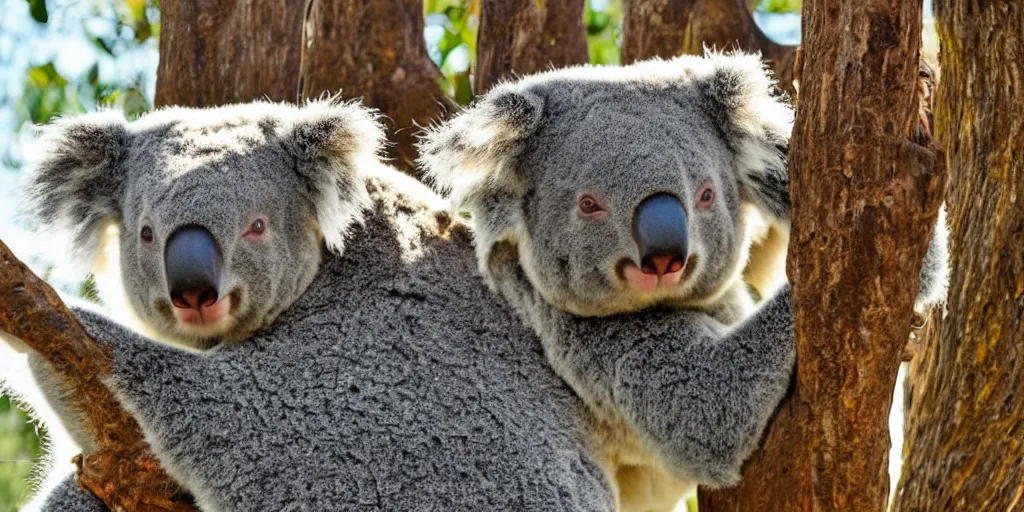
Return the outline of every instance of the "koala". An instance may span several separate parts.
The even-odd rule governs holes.
[[[671,510],[692,485],[731,486],[739,480],[742,462],[754,450],[769,419],[787,389],[795,357],[790,290],[785,285],[756,306],[743,279],[743,269],[758,265],[747,257],[751,242],[764,224],[788,236],[790,206],[786,161],[794,114],[787,100],[773,91],[773,84],[759,56],[713,53],[706,57],[683,56],[669,61],[655,60],[622,67],[578,67],[546,72],[496,87],[469,109],[424,135],[420,162],[437,189],[450,195],[454,209],[470,213],[481,275],[541,337],[550,364],[587,403],[587,422],[604,470],[615,486],[619,505],[626,511]]]
[[[380,141],[361,134],[380,136],[375,119],[358,106],[330,108],[325,104],[311,104],[305,111],[269,102],[225,109],[163,109],[129,125],[121,112],[110,111],[59,120],[41,129],[43,156],[26,175],[26,213],[42,231],[69,239],[71,261],[100,270],[122,286],[102,294],[117,319],[152,338],[204,350],[218,343],[240,341],[269,324],[303,292],[315,275],[325,246],[340,249],[343,234],[367,202],[364,187],[344,168],[356,168],[372,157]],[[83,450],[91,451],[94,445],[76,420],[58,380],[42,360],[30,352],[28,364],[70,435]],[[342,116],[339,124],[362,136],[338,137],[342,143],[355,145],[333,173],[316,173],[321,155],[309,152],[332,120],[323,116]],[[283,174],[278,167],[282,157],[294,161],[297,173]],[[336,189],[353,197],[347,204],[341,201]]]
[[[130,123],[104,113],[63,120],[52,128],[35,192],[53,205],[44,218],[64,225],[99,226],[103,215],[113,215],[124,228],[122,265],[131,265],[141,312],[150,311],[168,332],[217,338],[226,317],[232,325],[253,327],[244,342],[222,343],[202,352],[155,342],[95,312],[74,310],[90,335],[114,353],[113,372],[103,381],[135,419],[164,470],[194,496],[201,510],[613,510],[612,491],[588,444],[582,402],[548,366],[538,339],[477,277],[471,232],[428,187],[380,163],[375,154],[381,131],[372,113],[356,105],[319,102],[300,108],[260,103],[207,110],[167,109]],[[81,510],[90,510],[87,496],[69,483],[47,498],[54,510],[79,502]],[[191,325],[172,308],[195,309],[200,325]],[[230,301],[225,313],[207,324],[222,300]],[[83,236],[78,245],[87,250],[95,239]]]

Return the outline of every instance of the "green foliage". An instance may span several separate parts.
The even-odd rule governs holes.
[[[57,116],[85,112],[100,107],[115,107],[124,111],[129,118],[135,118],[150,109],[151,105],[143,90],[141,75],[129,84],[101,80],[99,65],[95,64],[79,77],[64,77],[55,66],[54,60],[29,67],[26,73],[23,92],[20,98],[7,98],[17,114],[20,128],[24,123],[39,124],[45,123]],[[114,3],[114,30],[107,34],[94,34],[86,30],[85,37],[102,52],[116,59],[159,35],[159,22],[151,21],[152,0],[119,0]],[[46,8],[43,0],[29,0],[31,16],[38,21],[46,23]],[[6,164],[18,165],[9,155],[3,155]]]
[[[699,508],[697,496],[694,495],[686,499],[686,510],[689,512],[698,512]]]
[[[155,23],[151,23],[148,16],[149,12],[148,6],[146,0],[124,0],[123,8],[119,10],[119,23],[131,26],[135,33],[135,41],[138,43],[143,43],[151,37],[159,37],[159,22]]]
[[[68,80],[57,72],[52,61],[42,65],[34,66],[28,69],[25,88],[21,102],[16,106],[20,118],[35,123],[45,123],[55,116],[62,114],[82,111],[82,107],[78,100],[75,88],[69,86]]]
[[[102,300],[100,299],[95,277],[95,275],[90,273],[80,285],[78,295],[84,299],[94,303],[102,305]]]
[[[35,461],[39,459],[42,453],[40,437],[35,428],[28,420],[27,414],[15,407],[10,398],[6,396],[0,396],[0,512],[12,512],[29,497],[30,487],[28,480]]]
[[[745,283],[747,288],[748,292],[755,303],[762,302],[763,298],[760,292],[754,286],[749,283]]]
[[[802,6],[802,0],[764,0],[756,2],[758,11],[771,13],[797,13],[801,12]]]
[[[434,41],[430,33],[441,32],[436,40],[436,47],[430,45],[429,53],[441,71],[446,80],[440,84],[443,90],[459,104],[466,105],[474,98],[470,77],[471,68],[470,63],[476,60],[477,29],[479,24],[479,2],[471,0],[428,0],[424,3],[429,40]]]
[[[30,16],[36,21],[40,23],[47,23],[49,17],[46,5],[44,0],[27,0],[30,7]]]
[[[622,0],[599,1],[588,0],[584,16],[584,23],[586,28],[590,60],[591,64],[608,65],[620,65],[620,53],[622,17]]]

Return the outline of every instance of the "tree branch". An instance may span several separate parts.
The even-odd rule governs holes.
[[[656,57],[673,57],[684,53],[685,36],[694,5],[694,0],[625,0],[624,5],[621,52],[621,62],[627,64]]]
[[[669,58],[684,54],[703,55],[705,46],[721,50],[738,49],[750,52],[760,52],[772,68],[779,82],[779,86],[792,94],[796,92],[793,86],[797,47],[777,44],[767,37],[756,24],[745,0],[628,0],[625,4],[622,41],[622,62],[626,64],[655,57]]]
[[[111,348],[91,339],[77,320],[50,286],[36,276],[0,240],[0,329],[18,338],[48,361],[68,389],[71,405],[83,416],[85,427],[101,449],[96,453],[77,457],[79,484],[97,496],[113,510],[166,511],[194,511],[191,499],[162,470],[152,456],[136,422],[120,405],[100,380],[110,374],[113,362]]]

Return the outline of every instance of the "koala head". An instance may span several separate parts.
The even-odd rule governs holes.
[[[63,119],[42,128],[42,158],[28,176],[28,211],[42,227],[69,234],[76,262],[89,264],[97,258],[103,233],[113,226],[119,230],[120,271],[128,302],[141,322],[168,339],[201,348],[223,341],[237,341],[268,325],[304,291],[318,268],[325,241],[327,249],[341,252],[346,228],[360,219],[369,199],[358,170],[375,163],[382,132],[372,112],[358,105],[321,101],[298,107],[262,102],[209,109],[167,108],[130,123],[118,112],[104,112]]]
[[[579,67],[547,72],[496,87],[466,111],[427,133],[421,147],[421,163],[437,188],[450,194],[454,206],[471,213],[482,272],[487,276],[490,250],[498,243],[515,243],[525,274],[550,304],[579,315],[602,315],[632,311],[658,303],[710,305],[739,279],[748,254],[746,213],[751,207],[783,226],[788,218],[789,201],[785,157],[794,114],[786,99],[775,92],[771,78],[758,55],[714,54],[704,57],[686,56],[667,61],[656,60],[623,67]]]

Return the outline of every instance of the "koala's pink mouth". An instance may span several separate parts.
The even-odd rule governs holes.
[[[630,288],[638,292],[646,294],[652,294],[660,290],[666,290],[676,287],[687,277],[691,274],[695,263],[695,255],[690,255],[683,266],[674,271],[659,274],[655,273],[646,273],[632,261],[624,260],[620,263],[620,274]]]
[[[215,324],[227,316],[231,310],[232,306],[232,294],[228,294],[211,304],[205,304],[201,305],[197,308],[185,307],[180,307],[175,303],[174,311],[175,317],[181,322],[188,325],[199,326],[207,326]]]

